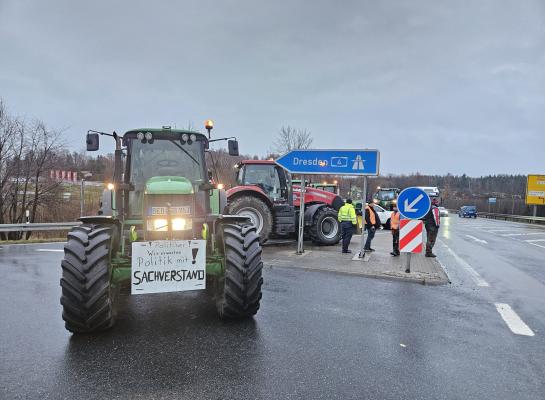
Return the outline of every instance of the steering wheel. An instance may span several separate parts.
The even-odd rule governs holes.
[[[164,160],[158,160],[156,164],[161,167],[176,167],[180,165],[179,161],[168,159]]]

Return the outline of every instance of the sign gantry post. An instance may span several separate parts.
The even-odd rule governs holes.
[[[367,176],[364,176],[363,179],[362,202],[362,229],[361,236],[360,251],[358,257],[359,258],[364,258],[365,254],[364,246],[365,244],[365,213],[367,197]]]
[[[297,254],[302,254],[304,251],[303,241],[304,225],[304,205],[305,175],[331,175],[364,176],[364,190],[362,204],[363,219],[364,217],[365,204],[366,196],[367,176],[377,176],[379,173],[379,164],[380,154],[378,150],[372,149],[350,150],[317,150],[305,149],[303,150],[293,150],[283,155],[275,161],[277,165],[283,168],[291,174],[298,174],[302,175],[301,183],[298,238]]]
[[[298,223],[298,235],[297,250],[297,254],[302,255],[304,252],[303,242],[304,230],[304,213],[305,191],[306,193],[305,186],[305,176],[303,175],[301,176],[300,197],[300,205]]]

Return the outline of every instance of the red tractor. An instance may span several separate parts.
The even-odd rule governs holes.
[[[228,200],[227,213],[233,215],[241,215],[249,217],[257,228],[257,232],[262,243],[271,237],[282,238],[293,236],[297,230],[300,199],[300,186],[292,184],[290,174],[270,160],[244,160],[237,165],[237,186],[227,191]],[[344,203],[341,197],[333,193],[318,189],[306,187],[305,198],[305,214],[304,218],[305,232],[305,237],[320,245],[333,245],[338,243],[340,239],[340,225],[337,219],[338,210]]]

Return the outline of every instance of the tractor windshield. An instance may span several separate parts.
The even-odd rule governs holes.
[[[140,214],[144,190],[146,181],[152,177],[163,176],[173,176],[184,177],[191,181],[195,186],[204,182],[203,156],[202,145],[201,141],[196,141],[191,144],[182,144],[178,141],[163,139],[154,140],[153,143],[143,143],[139,140],[131,140],[130,149],[130,164],[129,175],[130,181],[134,186],[134,190],[130,192],[129,199],[131,215]]]
[[[381,201],[390,201],[395,199],[395,191],[380,191],[378,192],[377,193],[376,198]]]
[[[284,197],[282,191],[282,186],[277,169],[274,165],[247,164],[245,166],[243,174],[240,178],[242,178],[241,185],[254,185],[260,187],[268,196],[274,200]]]

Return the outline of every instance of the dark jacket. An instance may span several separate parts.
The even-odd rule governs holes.
[[[437,225],[433,214],[433,210],[438,208],[434,205],[433,204],[430,208],[430,209],[426,215],[422,218],[424,225],[428,228],[433,228],[437,229],[438,227]]]
[[[369,229],[373,226],[372,222],[371,224],[370,209],[372,213],[374,213],[375,218],[375,222],[374,227],[377,229],[379,229],[381,225],[380,219],[376,211],[370,206],[365,208],[365,226],[368,230]]]

